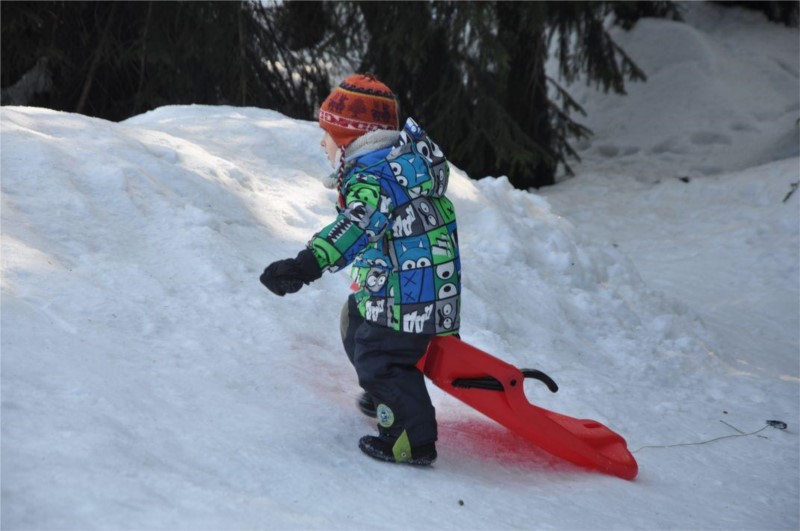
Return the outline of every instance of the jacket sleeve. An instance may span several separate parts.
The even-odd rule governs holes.
[[[388,214],[391,210],[387,197],[381,195],[381,189],[378,178],[368,173],[359,173],[349,178],[343,186],[342,193],[345,199],[345,207],[341,209],[335,221],[316,233],[308,243],[308,247],[313,253],[321,269],[335,272],[347,266],[371,243],[381,238],[389,226]]]

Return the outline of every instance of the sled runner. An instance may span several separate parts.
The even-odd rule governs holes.
[[[576,464],[630,480],[636,477],[639,466],[628,450],[625,439],[602,424],[593,420],[577,419],[529,404],[524,393],[523,384],[525,378],[534,378],[543,382],[554,393],[558,386],[546,375],[539,371],[516,368],[452,336],[441,336],[433,339],[417,367],[438,387],[530,441],[547,452]]]

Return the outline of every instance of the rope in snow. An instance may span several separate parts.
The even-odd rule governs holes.
[[[795,193],[800,185],[800,182],[795,182],[790,184],[790,190],[784,198],[782,202],[785,203],[789,200],[791,196]]]
[[[782,430],[787,429],[787,424],[778,420],[767,420],[765,426],[755,431],[746,433],[741,430],[722,420],[719,421],[740,433],[713,438],[709,440],[697,442],[672,444],[673,445],[653,445],[643,446],[631,452],[632,453],[636,453],[644,449],[659,449],[687,446],[704,445],[721,440],[730,438],[751,436],[759,433],[770,427]]]

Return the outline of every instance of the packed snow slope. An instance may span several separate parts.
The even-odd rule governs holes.
[[[572,416],[597,419],[625,436],[641,467],[633,483],[595,473],[558,461],[432,387],[440,427],[439,460],[431,470],[389,465],[369,460],[357,449],[357,438],[375,429],[355,408],[357,380],[341,349],[337,318],[350,287],[346,274],[328,275],[293,295],[278,299],[259,284],[258,275],[269,262],[295,255],[315,231],[333,219],[335,195],[318,182],[330,170],[319,146],[319,127],[263,109],[191,106],[160,108],[119,124],[37,108],[5,107],[0,110],[2,209],[2,529],[456,529],[797,529],[800,524],[800,385],[798,324],[800,320],[800,193],[785,198],[800,175],[797,148],[798,78],[797,30],[774,26],[745,12],[693,5],[685,23],[646,20],[619,40],[651,75],[649,83],[631,86],[629,97],[604,96],[580,87],[598,136],[583,147],[577,178],[538,193],[513,190],[504,177],[471,181],[456,168],[449,193],[458,211],[464,268],[463,339],[511,363],[544,370],[561,385],[553,396],[541,384],[525,383],[529,400]],[[730,142],[704,143],[702,132],[721,132]],[[745,50],[747,42],[768,52],[760,59]],[[784,431],[765,426],[769,418],[789,423]],[[614,119],[659,114],[654,122]]]

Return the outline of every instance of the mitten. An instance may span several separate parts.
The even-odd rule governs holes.
[[[283,296],[287,293],[293,293],[299,291],[303,286],[321,277],[322,271],[310,249],[305,249],[298,254],[296,258],[280,260],[272,263],[265,269],[260,278],[261,283],[271,291],[279,296]]]

